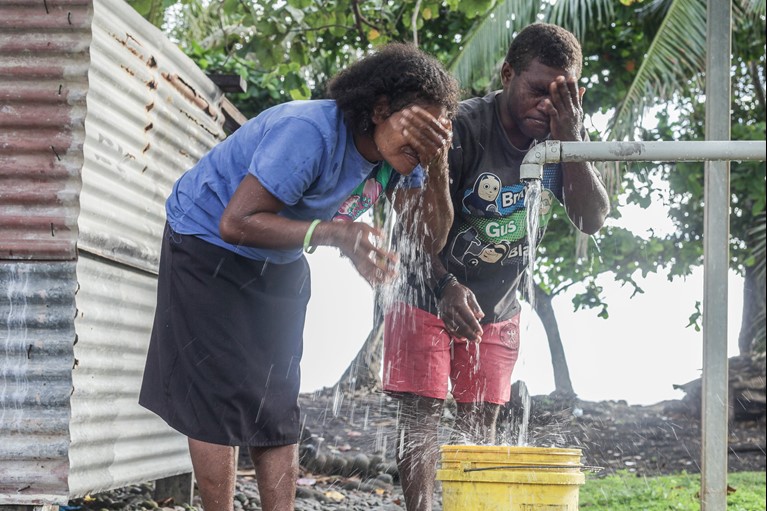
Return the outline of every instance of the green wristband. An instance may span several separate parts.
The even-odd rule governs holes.
[[[321,221],[320,219],[314,219],[310,225],[306,233],[304,240],[303,248],[305,252],[310,254],[315,251],[316,247],[310,245],[312,235],[316,227]]]

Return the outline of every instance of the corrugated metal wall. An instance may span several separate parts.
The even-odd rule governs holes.
[[[95,10],[87,106],[85,156],[82,181],[79,248],[117,262],[154,272],[159,260],[159,241],[164,223],[164,202],[175,179],[223,136],[224,117],[219,108],[221,93],[193,63],[155,27],[147,23],[122,1],[95,1]]]
[[[4,259],[74,259],[77,234],[76,220],[78,209],[79,176],[83,160],[84,120],[92,9],[90,1],[47,2],[37,1],[3,2],[0,9],[0,257]]]
[[[221,92],[176,47],[120,0],[19,0],[0,4],[0,329],[4,334],[0,349],[0,505],[63,502],[86,493],[191,471],[184,439],[136,403],[154,309],[156,273],[164,214],[164,201],[175,179],[224,136]]]
[[[77,294],[77,328],[78,342],[75,348],[75,368],[72,373],[74,388],[72,402],[69,490],[72,495],[82,495],[141,481],[151,480],[179,473],[191,471],[185,439],[170,429],[161,420],[138,405],[138,393],[155,304],[156,280],[153,275],[81,252],[77,265],[77,277],[81,287]]]
[[[90,1],[49,2],[19,1],[0,4],[0,333],[0,492],[0,502],[33,504],[61,500],[68,493],[70,396],[72,392],[72,378],[76,279],[75,266],[81,168],[83,164],[84,124],[93,8]]]
[[[186,440],[138,405],[137,400],[154,310],[160,242],[165,219],[164,203],[174,181],[223,136],[224,117],[217,106],[222,95],[203,73],[157,30],[122,2],[98,0],[95,4],[87,102],[85,154],[80,195],[78,281],[76,330],[79,338],[74,352],[78,363],[73,373],[70,493],[80,494],[190,471]]]

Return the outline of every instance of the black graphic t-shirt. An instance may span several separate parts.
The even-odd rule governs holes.
[[[528,247],[526,221],[526,205],[527,187],[519,180],[520,166],[528,148],[520,149],[513,146],[505,135],[497,110],[496,91],[482,98],[473,98],[462,102],[453,125],[453,144],[449,153],[451,188],[455,217],[446,245],[441,254],[444,267],[473,291],[485,315],[482,323],[497,322],[511,318],[519,312],[519,306],[516,291],[528,262]],[[554,198],[562,202],[562,173],[560,164],[544,165],[541,195],[538,241],[541,237],[551,214],[551,208]],[[436,314],[436,307],[433,296],[418,294],[418,306]]]

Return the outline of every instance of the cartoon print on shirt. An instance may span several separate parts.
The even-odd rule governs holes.
[[[375,203],[383,190],[383,186],[374,178],[366,179],[361,193],[355,193],[348,197],[340,207],[333,219],[335,221],[346,221],[351,222],[355,220]]]
[[[497,263],[509,253],[510,245],[506,242],[497,243],[489,245],[483,248],[479,255],[479,259],[487,263],[492,264]]]
[[[543,189],[540,196],[539,215],[542,221],[547,221],[550,213],[553,206],[553,202],[554,196],[549,190]]]
[[[477,179],[473,188],[466,191],[463,200],[464,209],[472,214],[486,217],[490,216],[497,217],[501,216],[497,202],[499,196],[501,191],[501,181],[495,174],[485,172],[481,174]]]
[[[471,227],[461,232],[454,238],[450,253],[455,259],[465,265],[464,258],[466,255],[475,256],[479,254],[481,245],[478,239],[478,233],[474,228]]]
[[[453,239],[448,255],[453,261],[467,268],[476,268],[489,265],[525,264],[529,251],[526,234],[526,185],[517,183],[504,187],[495,174],[484,172],[478,176],[473,186],[465,190],[461,216],[463,221],[459,231]],[[555,197],[551,190],[543,188],[540,197],[540,237],[552,214],[553,202]]]
[[[478,233],[474,228],[470,227],[455,237],[451,250],[452,257],[461,262],[464,266],[471,267],[477,267],[481,261],[488,264],[504,264],[504,261],[511,252],[511,245],[507,242],[483,244],[478,238]]]

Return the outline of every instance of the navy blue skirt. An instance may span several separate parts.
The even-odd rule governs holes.
[[[309,267],[304,257],[295,262],[281,265],[249,259],[195,237],[176,233],[166,225],[161,253],[155,317],[139,401],[141,405],[159,415],[173,428],[191,438],[213,444],[268,447],[297,443],[299,438],[299,411],[300,366],[306,308],[311,292]]]

